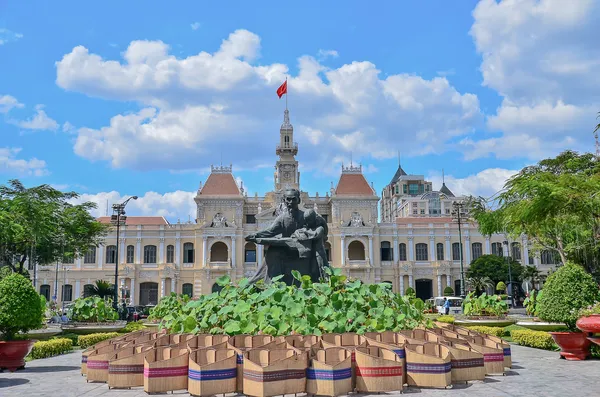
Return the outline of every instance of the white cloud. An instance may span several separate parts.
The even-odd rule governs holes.
[[[66,121],[62,126],[62,132],[66,132],[67,133],[75,131],[75,126],[68,121]]]
[[[336,58],[340,56],[336,50],[325,50],[321,49],[318,51],[318,55],[319,59],[325,59],[330,57],[332,58]]]
[[[202,25],[198,22],[195,22],[190,25],[191,29],[195,31],[196,30],[198,30],[201,26]]]
[[[123,55],[123,61],[106,60],[79,45],[57,62],[57,84],[62,88],[108,99],[139,102],[144,108],[137,113],[114,116],[108,126],[95,130],[80,127],[75,146],[76,153],[91,160],[109,161],[114,167],[142,169],[157,167],[176,169],[196,168],[200,157],[204,163],[217,162],[224,147],[239,168],[250,168],[263,163],[264,154],[271,152],[276,141],[284,100],[276,100],[275,91],[288,74],[288,66],[279,63],[257,65],[253,63],[259,56],[261,43],[257,35],[245,30],[236,30],[226,39],[215,53],[203,52],[180,60],[170,53],[168,44],[158,41],[133,41]],[[291,122],[296,124],[296,135],[304,161],[313,165],[315,170],[332,162],[333,152],[352,151],[359,157],[392,158],[400,145],[413,154],[444,151],[449,139],[468,134],[483,121],[477,96],[458,92],[445,78],[438,77],[428,80],[415,75],[401,74],[381,78],[379,70],[370,62],[353,62],[334,69],[328,68],[311,56],[300,56],[298,60],[298,73],[288,79]],[[327,151],[310,148],[322,144],[334,145]]]
[[[43,109],[44,105],[36,105],[36,114],[31,118],[27,120],[22,121],[16,120],[10,120],[11,123],[20,127],[21,128],[29,130],[47,130],[56,131],[60,125],[56,121],[49,117]]]
[[[496,131],[502,131],[502,136],[486,140],[478,146],[488,146],[491,150],[480,150],[481,154],[493,153],[499,156],[525,156],[534,159],[550,155],[565,149],[565,143],[578,150],[589,150],[593,143],[591,131],[595,124],[594,119],[600,106],[600,49],[595,38],[600,37],[600,2],[593,0],[574,0],[567,2],[560,0],[481,0],[473,12],[474,22],[471,31],[477,50],[482,56],[481,70],[484,85],[497,91],[504,99],[496,114],[488,119],[488,127]]]
[[[444,179],[447,187],[457,196],[464,195],[481,196],[485,198],[489,198],[493,196],[502,189],[506,181],[512,176],[519,172],[518,170],[511,170],[500,168],[487,168],[475,174],[469,175],[463,178],[458,178],[451,175],[446,175]],[[433,183],[433,190],[439,190],[442,185],[442,175],[438,173],[430,173],[427,179]]]
[[[0,147],[0,173],[21,176],[43,176],[48,174],[45,161],[35,158],[27,159],[18,158],[19,153],[21,152],[22,148]]]
[[[137,194],[139,199],[130,201],[126,208],[127,215],[136,216],[164,216],[172,222],[177,222],[178,218],[182,222],[186,222],[190,219],[194,221],[196,214],[196,205],[193,199],[196,193],[178,190],[177,191],[169,192],[162,194],[154,192],[147,192],[143,195]],[[94,194],[82,194],[76,199],[71,201],[74,203],[81,203],[90,201],[96,203],[97,208],[91,211],[92,215],[97,217],[106,215],[108,208],[108,215],[112,213],[112,204],[119,203],[134,195],[125,195],[115,191],[109,192],[101,192]]]
[[[16,41],[22,38],[23,34],[10,31],[10,30],[4,28],[0,28],[0,45],[2,45],[7,44],[7,43],[12,41]]]
[[[16,98],[9,95],[4,95],[0,96],[0,114],[5,114],[12,110],[14,108],[23,108],[24,106],[23,104],[18,102]]]

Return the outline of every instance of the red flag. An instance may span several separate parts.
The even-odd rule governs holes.
[[[287,94],[287,79],[277,90],[277,94],[280,99],[284,94]]]

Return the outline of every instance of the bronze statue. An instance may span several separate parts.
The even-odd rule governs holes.
[[[287,189],[284,193],[284,202],[286,209],[275,220],[269,228],[246,237],[246,241],[267,246],[265,260],[259,264],[259,268],[256,274],[252,277],[251,282],[255,282],[261,279],[267,281],[279,275],[283,275],[282,281],[289,285],[293,285],[294,281],[291,272],[296,269],[303,275],[309,275],[314,282],[325,276],[323,268],[329,266],[325,249],[328,230],[326,221],[313,210],[302,211],[297,207],[300,203],[300,192],[295,189]]]

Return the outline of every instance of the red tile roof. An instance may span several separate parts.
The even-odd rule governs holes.
[[[169,223],[164,217],[160,216],[127,216],[126,225],[168,225]],[[103,216],[96,219],[102,223],[110,223],[110,216]]]
[[[335,193],[336,195],[359,196],[374,196],[375,194],[373,190],[369,184],[366,180],[363,174],[358,174],[342,173],[336,188]]]
[[[233,176],[231,173],[211,173],[202,188],[200,192],[201,195],[211,195],[215,196],[224,195],[242,195]]]

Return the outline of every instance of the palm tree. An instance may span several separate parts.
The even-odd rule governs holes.
[[[494,287],[494,282],[488,277],[471,277],[466,280],[467,285],[470,290],[475,290],[477,295],[479,295],[483,292],[485,292],[489,289]]]
[[[95,285],[90,288],[90,292],[91,296],[97,296],[101,298],[112,297],[114,293],[114,291],[112,285],[105,281],[101,280],[97,280],[96,282],[95,280]]]

